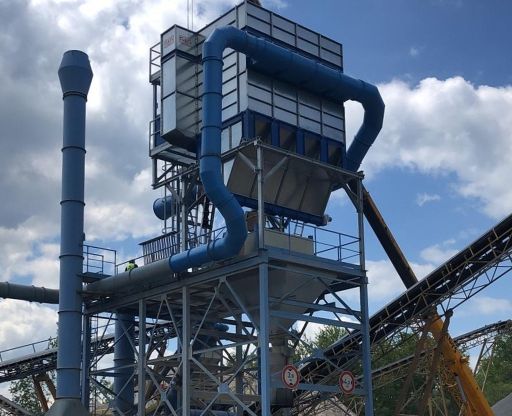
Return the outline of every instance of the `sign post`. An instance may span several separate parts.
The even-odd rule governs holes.
[[[298,386],[300,380],[300,376],[298,371],[297,368],[292,365],[286,365],[283,369],[282,371],[281,378],[285,386],[286,387],[293,390],[294,389]]]
[[[339,386],[342,392],[346,395],[350,395],[354,392],[356,383],[354,375],[349,371],[343,371],[340,373],[339,380]]]

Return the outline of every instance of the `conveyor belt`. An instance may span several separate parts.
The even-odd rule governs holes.
[[[442,302],[461,287],[466,285],[503,259],[509,257],[512,251],[512,215],[510,215],[471,244],[410,288],[400,296],[380,310],[370,318],[370,336],[372,344],[378,343],[394,333],[415,319],[420,319],[428,309]],[[360,333],[353,333],[343,338],[324,351],[326,358],[332,361],[339,367],[347,360],[345,354],[359,349],[361,341]],[[322,360],[306,364],[301,370],[302,376],[311,381],[318,382],[337,370],[327,361]]]
[[[24,378],[28,376],[44,373],[55,369],[57,361],[57,348],[51,348],[46,350],[17,358],[0,362],[0,383],[2,383]],[[108,334],[97,340],[93,340],[92,345],[95,357],[100,357],[114,352],[114,334]],[[154,343],[175,336],[174,327],[171,323],[166,325],[159,325],[152,335]],[[153,326],[148,326],[147,330],[149,339],[153,330]],[[138,345],[138,331],[136,328],[135,335],[135,344]]]
[[[487,325],[472,331],[466,333],[454,338],[454,341],[457,345],[462,347],[463,349],[472,348],[475,346],[480,345],[484,340],[489,338],[493,338],[504,333],[510,333],[512,330],[512,320],[506,320]]]
[[[33,416],[33,414],[29,412],[17,404],[8,399],[2,395],[0,395],[0,410],[1,410],[7,413],[6,414],[10,415],[14,415],[19,416],[17,415],[26,416]]]
[[[487,325],[459,336],[453,339],[459,350],[467,351],[466,350],[482,344],[486,340],[493,339],[503,334],[512,333],[512,320],[507,320]],[[409,366],[414,356],[414,354],[400,359],[383,367],[372,370],[373,379],[381,377],[387,374],[396,372],[405,367]]]

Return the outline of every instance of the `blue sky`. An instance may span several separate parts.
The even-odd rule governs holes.
[[[287,16],[342,42],[344,46],[346,72],[356,74],[373,82],[387,82],[397,77],[415,82],[430,76],[447,78],[458,75],[473,83],[499,86],[512,83],[511,65],[512,57],[507,51],[510,38],[510,18],[512,7],[511,2],[496,0],[484,1],[472,0],[397,0],[391,1],[369,0],[362,1],[350,0],[322,0],[315,3],[305,0],[297,0],[284,12]]]
[[[421,277],[512,211],[512,192],[507,183],[512,174],[512,133],[512,56],[510,51],[512,3],[504,1],[470,1],[458,0],[407,1],[263,0],[263,4],[281,14],[343,43],[346,74],[377,84],[387,104],[384,129],[362,166],[367,177],[366,184],[405,253]],[[0,142],[0,188],[5,197],[0,207],[0,240],[4,253],[0,261],[5,280],[57,287],[60,177],[61,95],[56,72],[63,51],[73,48],[85,50],[90,56],[95,74],[88,104],[88,128],[86,233],[91,243],[119,248],[121,257],[128,258],[138,251],[137,243],[158,233],[161,227],[151,212],[151,201],[161,194],[150,191],[150,163],[147,153],[147,127],[151,114],[150,86],[147,82],[147,56],[149,46],[157,42],[161,32],[175,23],[186,26],[186,0],[133,2],[127,1],[28,0],[0,3],[0,85],[0,124],[2,131]],[[34,339],[33,328],[39,328],[40,339],[55,333],[55,310],[43,306],[0,300],[0,316],[7,317],[0,326],[0,350]],[[505,277],[467,307],[458,309],[452,321],[452,334],[512,316],[512,300],[509,277]],[[400,282],[367,226],[367,253],[373,310],[401,292]],[[236,3],[229,0],[195,0],[203,13],[195,17],[196,29]],[[348,204],[334,198],[328,210],[341,231],[349,209]],[[353,133],[358,126],[362,111],[356,104],[347,105],[348,131]]]
[[[298,0],[286,12],[287,16],[342,42],[344,46],[345,70],[348,74],[381,85],[389,85],[395,81],[405,83],[407,92],[435,106],[445,107],[447,102],[458,94],[466,94],[457,88],[446,89],[440,95],[418,94],[419,83],[426,78],[436,78],[441,89],[444,81],[457,77],[466,90],[468,107],[482,85],[496,87],[498,92],[512,83],[512,55],[508,50],[508,41],[512,38],[509,20],[512,6],[509,2],[449,1],[322,1],[318,7],[307,7],[312,3]],[[368,176],[366,184],[409,260],[419,266],[416,273],[420,276],[465,246],[510,211],[510,205],[504,197],[501,211],[488,208],[501,198],[501,191],[483,196],[476,192],[461,192],[471,181],[457,162],[433,168],[429,163],[412,157],[405,162],[399,158],[375,170],[375,164],[363,165]],[[433,148],[428,157],[457,159],[456,153],[444,154],[457,142],[463,148],[477,144],[475,151],[484,151],[481,167],[476,162],[473,168],[486,177],[485,166],[507,162],[491,156],[503,143],[508,144],[512,141],[512,133],[503,131],[503,142],[493,143],[493,130],[483,125],[479,130],[463,123],[465,108],[456,109],[448,104],[454,123],[440,121],[448,130],[446,136],[440,128],[418,134],[439,145],[439,156]],[[507,276],[483,293],[478,302],[460,308],[460,319],[454,318],[451,332],[458,333],[495,320],[510,318],[512,311],[509,292],[510,284]],[[379,262],[386,257],[367,226],[367,255],[370,260]],[[383,133],[377,140],[389,141],[385,126],[389,115],[393,122],[408,124],[408,114],[404,113],[403,121],[388,112]],[[472,113],[474,117],[492,110],[493,104],[488,102]],[[398,151],[397,146],[374,146],[370,152]],[[419,131],[405,126],[402,133],[410,133],[412,142]],[[428,129],[437,122],[434,118],[415,127]],[[466,141],[457,136],[457,125],[466,137]],[[508,104],[507,119],[510,111],[510,89],[505,100]],[[497,305],[479,310],[476,304]],[[489,180],[506,182],[506,175]],[[503,117],[500,109],[496,110],[495,119]],[[422,143],[411,154],[419,154]],[[413,117],[422,117],[420,108]],[[482,116],[482,124],[487,122],[487,116]],[[503,151],[508,153],[510,147],[504,146]],[[372,306],[382,303],[379,298]],[[454,121],[461,116],[460,124]],[[427,113],[435,115],[435,110]]]

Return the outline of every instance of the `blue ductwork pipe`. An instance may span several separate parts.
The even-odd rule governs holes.
[[[369,148],[373,143],[382,127],[385,106],[378,90],[374,85],[350,77],[337,70],[331,68],[272,43],[265,39],[259,38],[231,26],[216,28],[205,42],[203,48],[203,68],[205,72],[205,82],[219,83],[219,89],[222,84],[218,66],[222,66],[222,51],[228,47],[245,54],[257,62],[264,62],[268,72],[286,74],[286,78],[292,78],[302,85],[317,91],[323,91],[328,92],[329,96],[337,96],[340,101],[352,100],[361,103],[365,111],[363,123],[360,128],[347,152],[347,160],[346,169],[354,171],[358,169]],[[217,68],[206,75],[206,66]]]
[[[24,300],[26,301],[53,304],[59,304],[59,291],[55,289],[49,289],[44,287],[40,287],[16,284],[7,282],[0,282],[0,298]]]
[[[88,414],[80,402],[81,392],[80,379],[82,346],[81,341],[82,315],[82,282],[81,278],[83,258],[84,214],[85,137],[86,100],[93,75],[88,57],[84,52],[73,50],[64,53],[58,72],[63,94],[64,110],[62,161],[61,239],[60,265],[59,308],[57,371],[57,400],[47,414],[52,415],[72,414],[77,415]]]
[[[247,230],[243,210],[231,192],[225,187],[221,173],[222,83],[223,51],[228,47],[245,54],[253,60],[265,62],[272,72],[289,74],[302,85],[337,96],[340,101],[353,100],[361,103],[365,111],[363,123],[348,150],[346,168],[353,171],[358,169],[364,157],[381,129],[384,115],[384,104],[377,88],[363,81],[352,78],[338,71],[261,38],[256,37],[231,26],[225,26],[214,30],[203,45],[203,74],[202,119],[203,123],[201,142],[200,165],[200,176],[207,196],[219,210],[226,223],[226,233],[224,238],[213,241],[208,244],[171,256],[168,260],[164,260],[89,284],[85,290],[92,293],[114,293],[118,291],[126,291],[137,285],[149,284],[148,278],[156,282],[165,278],[169,271],[180,272],[214,261],[222,260],[235,255],[240,251],[247,235]]]

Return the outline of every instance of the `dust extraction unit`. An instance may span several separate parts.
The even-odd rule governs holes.
[[[103,389],[101,378],[113,379],[111,391],[115,397],[109,405],[115,414],[232,415],[290,414],[313,396],[350,395],[361,399],[367,415],[373,415],[368,318],[367,279],[365,269],[361,173],[356,172],[382,126],[384,105],[376,87],[344,75],[341,44],[254,4],[245,1],[196,33],[175,25],[161,35],[160,42],[150,49],[150,80],[153,90],[153,119],[150,124],[150,153],[153,169],[153,188],[162,188],[164,196],[156,200],[152,209],[163,224],[163,234],[142,243],[143,265],[107,276],[74,270],[76,240],[84,233],[79,221],[64,220],[67,207],[80,217],[83,206],[83,174],[67,175],[81,182],[82,195],[63,195],[63,247],[63,258],[70,267],[61,267],[58,381],[58,400],[49,414],[65,414],[81,400],[81,412],[92,412],[90,392]],[[315,367],[328,359],[318,350],[307,348],[309,328],[328,325],[362,335],[359,345],[330,363],[337,369],[327,377],[315,373]],[[91,75],[80,52],[68,52],[81,62],[71,65],[71,85],[63,86],[66,122],[83,129],[73,116],[73,109],[85,116],[85,99]],[[354,205],[353,236],[330,228],[326,209],[331,193],[343,188]],[[113,343],[114,360],[112,368],[98,368],[91,338],[98,320],[111,315],[116,328]],[[364,120],[350,147],[346,151],[344,101],[357,100],[364,108]],[[73,157],[83,158],[84,145],[67,143]],[[82,334],[77,329],[83,311]]]

